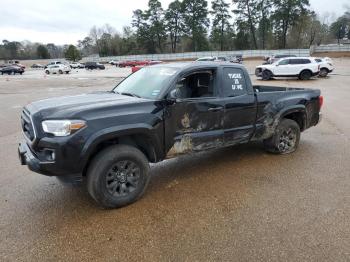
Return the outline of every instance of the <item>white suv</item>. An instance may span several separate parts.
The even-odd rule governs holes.
[[[45,69],[45,73],[48,74],[62,74],[64,73],[69,74],[69,73],[71,70],[70,66],[68,66],[64,64],[53,64],[55,65],[50,65]]]
[[[302,80],[307,80],[314,76],[318,75],[320,70],[320,66],[314,58],[308,57],[286,57],[288,58],[283,58],[271,64],[261,65],[256,67],[255,74],[258,77],[262,77],[263,80],[268,80],[274,77],[297,77]]]

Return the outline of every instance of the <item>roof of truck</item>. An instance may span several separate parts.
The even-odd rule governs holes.
[[[193,61],[189,62],[175,62],[165,63],[154,65],[151,66],[154,67],[170,67],[182,69],[198,68],[207,67],[213,67],[226,66],[230,66],[242,68],[246,68],[244,66],[240,64],[222,61]]]

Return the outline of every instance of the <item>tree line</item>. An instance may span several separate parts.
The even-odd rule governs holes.
[[[110,56],[138,54],[189,52],[193,51],[263,49],[308,48],[312,45],[339,43],[345,38],[350,38],[350,9],[331,23],[327,14],[320,18],[310,7],[309,0],[212,0],[210,7],[207,0],[173,0],[165,10],[159,0],[149,0],[147,10],[138,9],[133,11],[131,25],[124,26],[121,33],[108,24],[101,27],[93,26],[88,35],[83,39],[78,41],[77,47],[82,55],[87,56],[94,54],[101,56]],[[27,42],[10,42],[5,40],[0,47],[0,58],[45,58],[49,57],[54,58],[68,56],[77,52],[73,47],[50,44],[45,45]]]

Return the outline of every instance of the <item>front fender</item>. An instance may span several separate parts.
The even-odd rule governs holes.
[[[89,137],[89,138],[85,144],[81,153],[80,160],[81,158],[81,163],[85,166],[91,155],[95,150],[99,144],[105,141],[109,140],[123,136],[134,135],[139,134],[147,136],[150,140],[155,148],[157,155],[161,150],[161,145],[156,133],[155,128],[149,125],[145,124],[135,124],[131,125],[126,125],[111,127],[100,130]]]

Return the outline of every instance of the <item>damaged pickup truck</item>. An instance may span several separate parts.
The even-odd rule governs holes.
[[[253,86],[245,68],[239,64],[208,62],[197,62],[193,63],[177,63],[157,65],[143,68],[122,81],[112,91],[54,98],[34,102],[24,107],[21,117],[21,124],[25,140],[20,143],[18,151],[21,163],[28,166],[30,170],[41,174],[63,178],[73,175],[86,179],[88,192],[102,207],[111,208],[124,206],[138,200],[145,191],[150,179],[149,170],[149,163],[154,163],[179,155],[261,140],[267,151],[282,154],[294,152],[298,146],[301,132],[317,124],[320,120],[320,111],[323,101],[319,90],[265,86]]]

